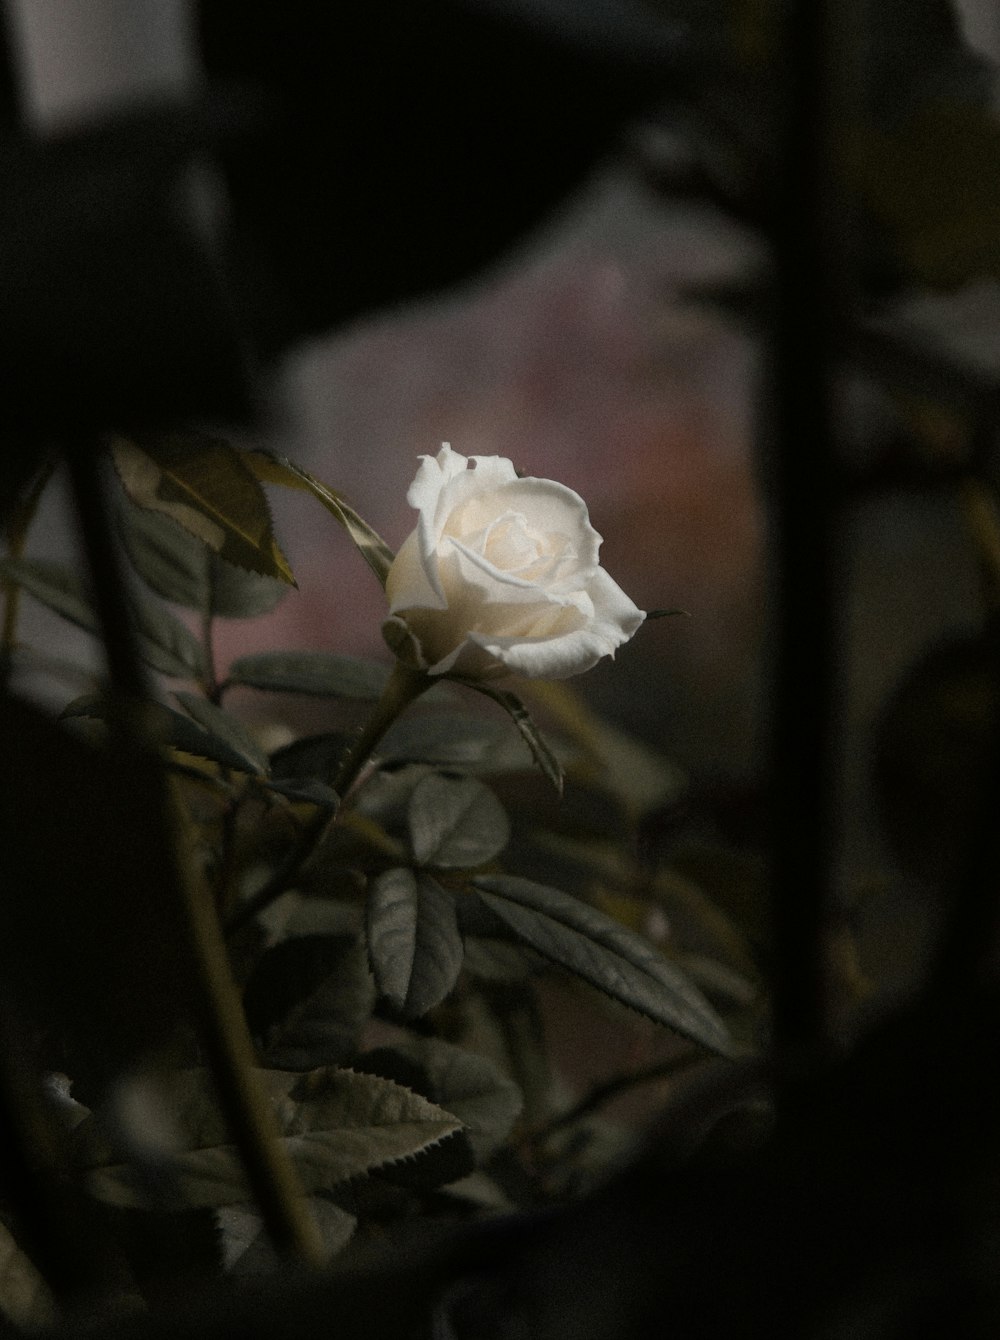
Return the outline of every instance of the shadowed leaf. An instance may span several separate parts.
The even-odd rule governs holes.
[[[361,1029],[368,1020],[375,1002],[375,991],[363,944],[357,935],[299,934],[274,946],[264,955],[247,984],[244,1000],[249,1025],[264,1041],[264,1058],[270,1067],[299,1070],[345,1063],[356,1048]]]
[[[339,733],[326,733],[317,735],[305,736],[275,751],[270,758],[272,778],[290,781],[312,779],[324,782],[335,774],[349,741],[346,735]]]
[[[262,1274],[287,1269],[287,1260],[276,1251],[263,1225],[262,1217],[254,1204],[246,1203],[220,1207],[215,1213],[219,1233],[224,1269],[239,1277],[259,1279]],[[315,1195],[308,1198],[309,1215],[318,1231],[326,1259],[332,1258],[349,1242],[357,1226],[357,1218],[325,1196]]]
[[[418,1064],[427,1076],[428,1084],[423,1091],[434,1101],[460,1119],[478,1160],[484,1160],[506,1139],[523,1106],[523,1098],[516,1084],[491,1060],[439,1038],[406,1038],[392,1048]]]
[[[335,696],[366,700],[378,700],[389,677],[390,668],[378,662],[350,656],[339,656],[321,652],[295,651],[279,651],[249,655],[235,660],[229,667],[228,680],[230,684],[250,687],[265,691],[308,694],[318,696]]]
[[[303,1074],[272,1070],[256,1072],[272,1104],[283,1142],[306,1191],[328,1190],[347,1180],[413,1155],[462,1128],[459,1120],[427,1100],[390,1081],[348,1070],[322,1068]],[[236,1148],[232,1143],[206,1070],[175,1072],[164,1081],[169,1098],[167,1114],[182,1143],[182,1151],[168,1158],[187,1207],[216,1207],[248,1201],[250,1193]],[[131,1167],[120,1161],[103,1137],[95,1119],[89,1118],[74,1131],[80,1166],[89,1173],[89,1189],[100,1199],[125,1207],[142,1204]]]
[[[563,769],[556,756],[519,697],[512,692],[484,683],[472,681],[460,681],[491,699],[507,712],[530,751],[535,762],[552,785],[558,794],[562,795],[564,780]]]
[[[290,592],[286,582],[251,571],[221,559],[208,545],[169,516],[137,506],[123,493],[119,515],[119,530],[125,550],[136,572],[153,591],[167,600],[207,615],[234,618],[249,618],[269,612]]]
[[[354,510],[342,495],[327,486],[307,471],[278,455],[262,451],[246,453],[244,458],[248,466],[261,481],[311,493],[336,519],[345,529],[383,587],[395,556],[390,547]]]
[[[474,778],[449,778],[433,772],[421,780],[412,793],[408,808],[408,824],[414,857],[418,864],[443,867],[467,867],[481,865],[493,859],[506,846],[510,833],[506,812],[492,791]]]
[[[55,1303],[42,1277],[1,1220],[0,1222],[0,1315],[18,1327],[37,1328],[54,1322],[56,1315]]]
[[[155,736],[165,746],[240,772],[258,772],[257,763],[233,747],[228,740],[203,727],[187,716],[161,703],[151,702],[144,705],[150,728]],[[107,700],[98,694],[89,694],[76,699],[65,707],[61,715],[64,719],[82,718],[103,721],[107,720],[109,710]]]
[[[529,766],[529,758],[515,736],[500,721],[469,715],[427,713],[405,717],[395,722],[377,749],[379,756],[390,762],[416,762],[469,771],[495,772],[521,769]]]
[[[724,1024],[688,977],[646,941],[591,906],[563,892],[516,876],[481,876],[472,882],[477,896],[514,935],[547,958],[584,978],[603,992],[711,1050],[725,1054],[729,1048],[729,1036]]]
[[[252,770],[265,776],[267,772],[267,755],[246,727],[232,715],[201,696],[193,693],[178,691],[174,695],[185,710],[199,726],[217,738],[226,742],[235,752],[252,765]]]
[[[140,651],[144,661],[158,672],[173,678],[200,678],[204,672],[204,659],[201,646],[192,633],[162,605],[140,597],[134,591],[130,593],[129,604],[135,619]],[[43,560],[5,560],[0,560],[0,575],[13,581],[48,608],[85,630],[98,636],[100,628],[96,612],[77,574],[65,565]]]
[[[295,585],[292,572],[274,537],[269,504],[253,471],[248,467],[245,455],[223,440],[196,433],[150,435],[143,438],[141,444],[119,437],[112,442],[112,457],[125,491],[135,504],[173,519],[225,560],[252,571]]]
[[[366,908],[368,948],[377,987],[395,1007],[411,1017],[420,1017],[444,998],[455,984],[463,959],[463,944],[457,921],[453,897],[430,878],[401,867],[384,872],[371,881]]]

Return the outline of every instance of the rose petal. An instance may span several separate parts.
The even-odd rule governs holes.
[[[409,627],[431,674],[456,673],[488,678],[514,672],[531,677],[563,678],[583,671],[627,641],[646,617],[599,565],[600,536],[591,525],[585,503],[574,491],[554,481],[518,477],[510,460],[498,457],[464,457],[444,444],[436,457],[423,457],[407,499],[420,511],[417,527],[402,546],[386,580],[391,614]]]
[[[435,554],[425,555],[422,550],[420,528],[409,535],[400,548],[386,578],[385,590],[389,600],[389,614],[393,615],[404,609],[415,607],[425,607],[442,610],[447,608],[448,601],[440,583]]]

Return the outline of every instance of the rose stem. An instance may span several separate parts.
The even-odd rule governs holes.
[[[397,660],[374,712],[345,754],[331,780],[331,785],[341,798],[347,795],[378,743],[404,709],[432,684],[432,679],[425,671],[413,668]]]
[[[425,672],[409,667],[397,661],[374,712],[344,756],[331,779],[333,788],[342,799],[354,784],[376,746],[396,719],[433,681]],[[333,814],[330,808],[322,806],[303,828],[293,849],[267,882],[249,899],[238,908],[226,925],[226,934],[231,937],[293,885],[325,834]]]

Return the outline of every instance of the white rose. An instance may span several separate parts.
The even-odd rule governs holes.
[[[417,526],[401,547],[385,582],[391,609],[385,632],[392,646],[406,640],[420,667],[435,675],[451,672],[467,677],[494,678],[509,674],[538,678],[563,678],[585,671],[631,638],[646,617],[599,565],[600,536],[590,525],[586,504],[573,490],[551,480],[518,477],[510,460],[499,457],[465,457],[444,444],[436,458],[424,456],[406,498],[420,513]]]

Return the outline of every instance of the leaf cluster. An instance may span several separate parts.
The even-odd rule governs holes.
[[[177,787],[193,860],[223,931],[254,1057],[254,1081],[325,1256],[389,1219],[441,1212],[459,1216],[545,1201],[573,1179],[553,1172],[561,1156],[545,1132],[559,1106],[558,1075],[538,1028],[541,987],[573,980],[671,1032],[692,1058],[731,1052],[734,1032],[750,1035],[752,984],[727,994],[726,983],[753,963],[738,951],[712,975],[678,944],[656,945],[641,930],[664,890],[645,878],[631,849],[641,816],[682,784],[673,766],[587,712],[566,689],[536,690],[532,712],[513,692],[460,682],[435,688],[376,740],[368,764],[342,785],[359,726],[392,692],[389,664],[330,652],[267,649],[237,657],[221,676],[213,662],[214,620],[263,614],[293,587],[294,577],[275,536],[263,484],[294,488],[320,501],[382,583],[393,554],[339,494],[287,461],[196,433],[110,443],[119,488],[116,507],[139,655],[158,680],[139,723]],[[278,1263],[191,1011],[199,977],[182,926],[167,915],[171,894],[143,815],[156,800],[137,772],[123,795],[113,739],[122,705],[97,682],[53,723],[25,724],[26,778],[12,821],[34,844],[20,871],[20,886],[46,888],[76,868],[80,877],[57,895],[19,899],[13,959],[32,948],[13,981],[29,1014],[44,993],[22,989],[48,957],[67,978],[59,1008],[42,1013],[41,1065],[62,1078],[47,1085],[43,1117],[99,1231],[125,1255],[140,1293],[165,1288],[163,1271],[261,1273]],[[101,629],[95,599],[73,568],[25,555],[20,547],[0,567],[5,586],[94,635]],[[51,1304],[15,1215],[0,1239],[0,1300],[13,1319],[40,1318]],[[65,779],[52,799],[76,817],[50,861],[35,852],[49,750]],[[272,747],[267,738],[290,695],[339,724]],[[612,1154],[583,1121],[574,1159],[599,1170]],[[61,897],[67,907],[65,940],[50,918]],[[587,840],[578,834],[580,805],[596,816]],[[5,654],[17,665],[16,629]]]

